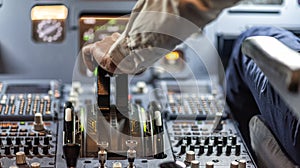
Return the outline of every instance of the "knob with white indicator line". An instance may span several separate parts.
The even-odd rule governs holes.
[[[191,161],[195,160],[195,152],[193,151],[187,151],[186,153],[186,157],[185,161],[189,163],[191,163]]]
[[[43,131],[44,129],[44,124],[43,120],[42,115],[41,113],[35,113],[34,118],[34,130],[37,131]]]
[[[239,164],[237,161],[232,161],[230,165],[230,168],[238,168]]]
[[[214,168],[214,162],[208,161],[210,162],[206,162],[206,168]]]
[[[200,162],[198,160],[195,160],[191,161],[191,168],[199,168]]]
[[[26,157],[24,152],[17,152],[16,155],[16,163],[17,165],[21,165],[26,164]]]
[[[246,168],[246,165],[247,161],[243,159],[239,160],[238,164],[238,168]]]
[[[31,168],[40,168],[40,163],[36,162],[32,162],[34,163],[31,163],[30,167],[31,165]]]

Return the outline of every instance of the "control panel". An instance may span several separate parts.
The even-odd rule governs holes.
[[[0,122],[0,167],[55,167],[56,162],[57,144],[57,130],[59,121],[58,118],[60,107],[61,86],[58,81],[40,80],[34,81],[22,80],[24,81],[14,80],[4,81],[0,82],[0,115],[1,113]]]
[[[161,102],[165,102],[165,111],[168,119],[176,119],[178,116],[182,119],[200,120],[204,120],[208,118],[214,117],[218,113],[222,113],[223,117],[226,117],[226,114],[222,112],[224,112],[225,105],[225,101],[223,93],[220,87],[215,82],[211,82],[207,80],[199,81],[189,81],[161,81],[157,82],[156,87],[161,89],[161,92],[157,92],[157,96]]]
[[[45,121],[42,130],[36,130],[34,122],[22,121],[18,122],[1,122],[0,139],[0,150],[1,162],[4,168],[12,165],[22,165],[26,164],[30,165],[34,164],[38,164],[42,167],[52,167],[55,165],[57,136],[57,123]],[[19,157],[27,158],[18,161]]]
[[[58,81],[26,81],[22,82],[15,80],[17,81],[10,81],[0,82],[0,115],[1,113],[0,121],[33,121],[35,113],[40,113],[43,117],[44,120],[53,120],[56,116],[59,109],[60,85]]]
[[[195,87],[199,90],[199,94],[191,93],[192,88],[189,82],[175,83],[168,81],[156,81],[152,83],[141,81],[131,84],[125,76],[114,79],[105,75],[105,80],[98,79],[97,86],[93,82],[89,84],[74,81],[72,85],[63,85],[56,81],[2,81],[0,85],[1,96],[0,147],[0,167],[86,167],[90,168],[101,167],[170,167],[170,165],[181,167],[242,167],[252,168],[256,166],[235,125],[233,120],[223,113],[224,107],[224,97],[221,90],[216,85],[206,81],[197,81]],[[126,92],[116,84],[109,87],[109,80],[122,83],[130,83]],[[117,96],[111,96],[121,91]],[[125,99],[128,104],[122,103]]]
[[[214,121],[188,121],[184,120],[168,121],[167,124],[167,130],[170,137],[173,152],[176,160],[180,160],[188,165],[193,165],[194,160],[198,161],[198,167],[203,166],[213,165],[216,167],[231,167],[236,161],[238,165],[242,167],[254,167],[252,160],[247,149],[244,145],[243,141],[239,135],[234,125],[232,120],[228,119],[220,122],[219,128],[213,129]]]

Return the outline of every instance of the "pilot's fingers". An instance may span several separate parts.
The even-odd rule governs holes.
[[[92,44],[91,44],[84,46],[82,49],[82,57],[83,61],[86,66],[91,72],[94,71],[95,67],[95,64],[92,53],[92,48],[94,48],[94,45]]]
[[[108,72],[112,74],[115,74],[116,70],[116,66],[112,61],[111,57],[108,55],[107,55],[103,57],[101,62],[100,66]]]
[[[108,36],[103,39],[103,40],[93,43],[83,47],[82,52],[83,60],[88,69],[92,71],[95,69],[95,62],[96,62],[103,68],[108,71],[112,71],[110,70],[114,69],[114,65],[112,63],[109,54],[108,56],[108,51],[109,51],[111,47],[119,37],[121,35],[118,33],[114,33],[110,36]],[[105,59],[103,58],[104,56],[105,58]]]
[[[96,42],[92,44],[87,45],[82,48],[82,55],[84,64],[85,64],[90,71],[94,71],[94,70],[96,66],[95,64],[98,63],[98,65],[103,65],[102,60],[103,60],[102,58],[107,52],[112,44],[111,39],[111,37],[107,37],[100,41]]]
[[[103,65],[105,63],[103,59],[104,56],[106,56],[111,46],[113,45],[114,41],[113,42],[112,37],[107,37],[105,38],[101,41],[94,43],[94,45],[91,49],[92,55],[97,63],[99,64],[97,65]]]
[[[119,38],[121,34],[117,32],[113,33],[111,36],[113,41],[115,41]]]
[[[98,64],[99,65],[106,70],[110,72],[111,72],[112,69],[114,69],[114,67],[109,67],[114,65],[113,64],[111,61],[110,55],[108,53],[112,45],[113,45],[120,35],[119,33],[115,33],[110,36],[106,37],[102,40],[98,42],[94,43],[94,45],[91,52],[95,60]]]

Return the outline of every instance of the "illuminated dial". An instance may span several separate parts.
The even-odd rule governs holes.
[[[46,42],[53,42],[57,41],[62,38],[63,32],[63,25],[61,21],[49,19],[50,20],[43,20],[39,22],[37,26],[37,30],[38,38],[43,41]]]

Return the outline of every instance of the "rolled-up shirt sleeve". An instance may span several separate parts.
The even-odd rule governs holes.
[[[139,0],[133,9],[128,23],[126,28],[118,40],[114,43],[109,52],[110,57],[117,68],[115,73],[126,73],[133,74],[141,72],[167,53],[193,33],[197,31],[215,18],[220,13],[222,9],[231,6],[239,0]]]

